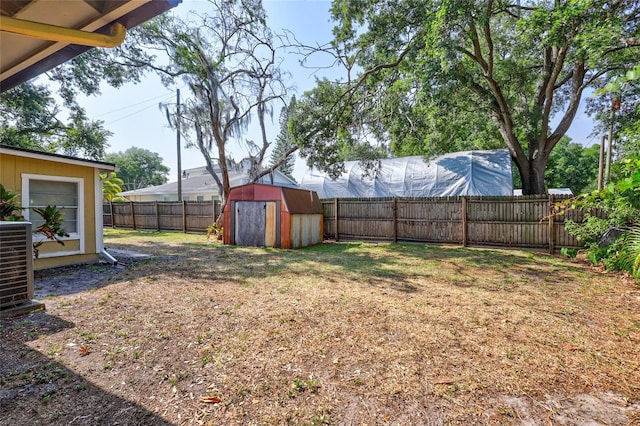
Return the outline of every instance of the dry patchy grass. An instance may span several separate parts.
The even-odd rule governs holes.
[[[47,312],[1,322],[1,357],[7,360],[0,368],[0,408],[14,425],[26,418],[61,424],[129,423],[134,424],[540,424],[581,424],[587,420],[607,424],[631,424],[640,420],[640,359],[640,292],[634,283],[618,275],[603,274],[579,263],[537,253],[387,244],[331,243],[299,250],[230,247],[206,243],[203,236],[156,233],[108,231],[107,246],[152,253],[154,257],[104,281],[98,289],[46,299]]]

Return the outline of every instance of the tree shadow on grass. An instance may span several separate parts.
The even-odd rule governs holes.
[[[337,243],[328,243],[292,250],[230,246],[215,244],[186,243],[181,245],[154,248],[163,253],[161,270],[157,266],[158,257],[126,273],[129,277],[144,276],[159,272],[196,280],[246,284],[258,278],[265,279],[299,272],[306,276],[311,275],[327,281],[349,279],[376,287],[407,293],[414,293],[428,290],[428,282],[436,277],[440,279],[450,278],[453,285],[468,287],[476,286],[476,276],[479,271],[491,276],[493,283],[478,285],[490,290],[508,289],[521,274],[531,269],[539,280],[557,280],[557,259],[542,253],[440,246],[402,243],[398,244],[384,243],[341,242]],[[125,248],[132,250],[144,248],[133,245]],[[448,277],[441,272],[446,269],[451,272]],[[567,264],[567,270],[571,272],[572,266]],[[501,285],[501,280],[508,285]]]
[[[150,424],[157,425],[171,425],[168,421],[138,405],[102,389],[50,357],[28,345],[28,341],[34,341],[40,336],[56,333],[75,326],[71,323],[41,311],[26,316],[0,320],[0,408],[2,424],[12,425],[35,424],[60,425],[86,425],[109,424],[134,425]]]

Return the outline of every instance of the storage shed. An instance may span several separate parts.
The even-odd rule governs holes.
[[[312,191],[261,184],[248,184],[231,189],[223,216],[223,240],[225,244],[246,246],[290,248],[299,248],[321,243],[323,238],[323,209],[317,194]]]

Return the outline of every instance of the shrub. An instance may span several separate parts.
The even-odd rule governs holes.
[[[639,278],[640,248],[640,158],[630,158],[622,162],[622,170],[621,177],[617,182],[609,184],[606,188],[577,196],[556,205],[556,214],[563,214],[567,210],[579,208],[585,212],[583,221],[579,223],[570,220],[566,220],[566,229],[587,247],[587,256],[594,265],[603,264],[607,270],[624,270],[630,272],[634,277]],[[600,239],[609,231],[616,228],[623,231],[617,238],[604,242]]]

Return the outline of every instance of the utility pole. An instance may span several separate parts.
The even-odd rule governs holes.
[[[610,177],[610,170],[612,151],[613,138],[613,134],[615,118],[616,102],[615,96],[612,100],[610,118],[610,122],[608,136],[608,144],[607,151],[605,168],[604,177],[604,184],[609,183]],[[617,107],[619,108],[619,103],[617,103]]]
[[[599,159],[598,180],[597,189],[600,190],[603,188],[603,173],[604,165],[605,143],[605,137],[604,134],[601,138],[601,141],[599,153]]]
[[[177,104],[176,121],[177,143],[177,166],[178,188],[178,201],[182,201],[182,181],[181,158],[180,135],[180,91],[181,90],[177,89]]]

